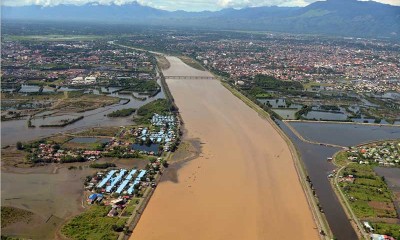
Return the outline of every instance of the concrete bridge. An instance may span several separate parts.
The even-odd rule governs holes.
[[[164,76],[166,80],[167,79],[214,79],[214,77],[210,76]]]

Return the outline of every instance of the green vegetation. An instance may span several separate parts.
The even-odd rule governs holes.
[[[354,163],[356,164],[351,164],[346,167],[343,172],[343,176],[347,177],[351,175],[355,178],[354,182],[348,181],[341,181],[339,184],[349,201],[351,207],[358,218],[397,218],[397,213],[393,205],[392,194],[385,182],[381,177],[377,176],[373,170],[372,166]]]
[[[122,231],[125,224],[126,219],[110,217],[106,216],[111,209],[111,206],[103,206],[93,205],[87,210],[83,213],[75,217],[65,225],[63,227],[61,231],[63,234],[72,239],[87,240],[95,240],[99,239],[106,240],[110,239],[114,240],[117,239],[118,235],[117,231]]]
[[[292,81],[282,81],[275,78],[276,77],[262,75],[258,75],[254,77],[254,82],[256,86],[261,88],[265,90],[265,89],[278,90],[302,90],[303,88],[302,84],[298,82]]]
[[[103,128],[95,127],[97,128],[93,128],[77,133],[78,136],[106,136],[113,137],[115,134],[119,129],[119,127],[111,127]]]
[[[147,94],[152,93],[159,90],[160,88],[156,80],[150,79],[152,80],[142,80],[134,78],[127,78],[129,79],[110,80],[110,85],[123,87],[125,87],[119,91],[124,92],[133,92],[131,91],[136,92]]]
[[[123,214],[126,216],[131,216],[134,212],[134,211],[139,203],[140,202],[140,198],[132,198],[128,204]]]
[[[33,214],[32,212],[17,208],[11,207],[2,206],[1,209],[1,228],[5,227],[10,224],[22,221],[29,221],[30,219]]]
[[[340,152],[336,154],[335,159],[335,164],[339,166],[343,166],[348,163],[348,152],[346,151],[340,151]]]
[[[305,106],[307,105],[303,106],[303,108],[296,112],[295,115],[296,119],[303,119],[303,115],[304,115],[311,111],[312,109],[312,107],[310,106]]]
[[[93,163],[89,165],[89,167],[94,168],[105,169],[111,167],[116,167],[116,164],[107,162],[105,163]]]
[[[398,224],[380,223],[372,223],[372,226],[375,230],[375,232],[379,232],[379,233],[391,236],[395,238],[396,239],[400,239],[400,225]]]
[[[141,117],[137,120],[140,123],[149,123],[149,122],[152,117],[154,113],[161,114],[167,114],[175,110],[175,109],[171,103],[165,99],[158,99],[145,105],[141,107],[137,110],[137,115]]]
[[[23,146],[21,142],[19,140],[16,144],[16,148],[19,150],[22,150],[23,148]]]
[[[103,153],[103,156],[106,157],[126,158],[140,158],[141,156],[139,153],[135,152],[130,152],[127,147],[126,147],[119,146],[115,147],[110,151],[106,153]]]
[[[75,156],[65,155],[67,156],[63,156],[60,161],[60,163],[65,163],[80,162],[85,162],[86,160],[81,156],[73,157]]]
[[[126,108],[128,109],[123,109],[114,111],[106,116],[110,117],[125,117],[129,116],[134,113],[136,109],[132,108]]]

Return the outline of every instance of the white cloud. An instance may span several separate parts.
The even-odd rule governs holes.
[[[137,0],[138,4],[169,10],[186,10],[191,11],[214,10],[218,10],[222,8],[232,7],[233,8],[253,7],[260,6],[305,6],[318,0]],[[102,4],[113,4],[122,5],[128,3],[135,2],[135,0],[2,0],[2,5],[12,6],[16,6],[33,5],[31,4],[46,6],[53,6],[61,4],[73,4],[80,5],[91,2]],[[383,3],[385,3],[400,6],[400,0],[376,0]]]

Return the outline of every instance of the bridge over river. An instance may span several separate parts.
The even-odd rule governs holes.
[[[165,76],[165,79],[192,79],[196,80],[203,79],[215,79],[214,77],[210,76]]]

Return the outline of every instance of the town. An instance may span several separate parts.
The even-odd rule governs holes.
[[[378,164],[382,166],[388,166],[393,167],[395,166],[400,167],[400,142],[384,142],[382,143],[372,144],[364,146],[353,147],[348,151],[349,155],[348,160],[362,164]]]
[[[179,123],[174,115],[159,115],[156,112],[150,120],[150,125],[146,126],[132,126],[122,127],[112,138],[96,137],[67,137],[62,139],[62,142],[43,139],[29,143],[24,144],[20,142],[17,143],[17,148],[28,152],[26,156],[27,161],[34,164],[47,163],[66,163],[75,162],[94,161],[103,156],[108,157],[131,158],[140,157],[140,155],[160,156],[164,153],[174,151],[179,143]]]
[[[266,100],[277,101],[285,101],[293,105],[264,106],[272,114],[281,119],[313,120],[392,124],[400,124],[400,107],[399,103],[400,95],[400,66],[398,60],[399,45],[390,41],[352,38],[315,38],[306,36],[274,33],[268,34],[257,34],[233,32],[228,40],[225,35],[218,32],[207,33],[191,32],[180,34],[176,32],[163,31],[155,34],[144,42],[141,36],[120,39],[116,42],[131,46],[138,46],[170,53],[180,52],[185,56],[198,60],[192,66],[202,69],[206,69],[225,79],[233,87],[239,90],[255,102],[264,104]],[[275,81],[259,81],[263,76]]]

